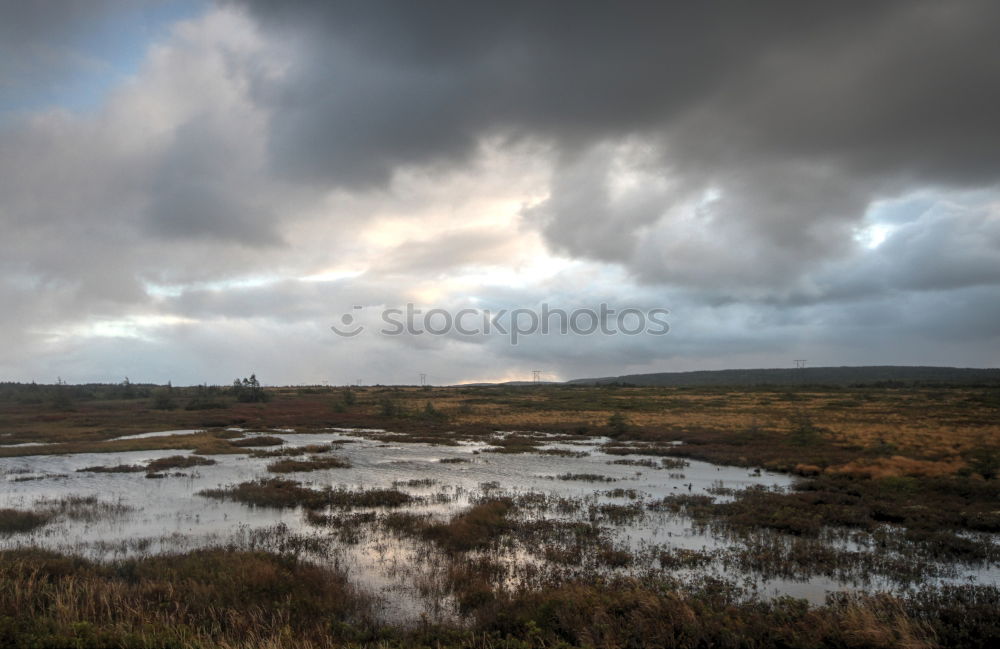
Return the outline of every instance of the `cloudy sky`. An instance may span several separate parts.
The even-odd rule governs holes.
[[[931,364],[984,367],[1000,364],[1000,38],[1000,2],[727,3],[519,2],[272,2],[268,0],[0,0],[0,380],[224,383],[253,371],[267,383],[409,383],[525,379],[537,368],[550,380],[652,371],[787,366],[800,357],[812,364]],[[382,312],[410,304],[422,310],[598,309],[669,309],[669,335],[524,335],[515,346],[503,334],[387,336],[380,332]],[[361,334],[343,338],[330,329],[346,315]]]

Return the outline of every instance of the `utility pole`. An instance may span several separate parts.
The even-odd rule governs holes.
[[[795,359],[794,361],[797,371],[798,379],[799,383],[804,385],[806,382],[806,376],[804,372],[806,365],[806,359]]]
[[[425,387],[426,385],[426,377],[427,377],[426,373],[420,373],[419,375],[420,379],[420,383],[421,387]]]
[[[537,384],[541,382],[541,378],[542,370],[532,370],[533,379],[532,382]]]

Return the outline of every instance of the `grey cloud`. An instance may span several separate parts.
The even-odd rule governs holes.
[[[798,3],[782,3],[766,13],[746,4],[729,3],[721,20],[720,5],[709,3],[678,5],[632,2],[471,3],[466,2],[362,4],[342,2],[246,2],[265,28],[301,42],[295,66],[277,85],[263,85],[261,95],[282,109],[275,121],[274,147],[278,169],[338,184],[384,180],[395,165],[468,155],[483,133],[502,132],[554,138],[567,146],[659,127],[718,90],[718,85],[740,80],[766,53],[808,44],[817,34],[846,33],[869,21],[880,21],[887,10],[876,5],[805,8]]]
[[[253,184],[257,177],[252,166],[248,168],[239,133],[227,132],[226,128],[205,118],[189,121],[175,131],[173,141],[158,161],[153,174],[157,181],[151,186],[147,226],[151,234],[170,239],[213,239],[253,246],[282,245],[281,235],[275,230],[277,220],[264,200],[256,201],[259,189]]]
[[[552,142],[558,154],[549,200],[525,213],[554,249],[582,257],[623,263],[644,281],[744,285],[750,295],[786,288],[814,262],[845,256],[853,246],[852,231],[872,201],[926,184],[945,186],[990,186],[1000,180],[1000,131],[994,124],[1000,109],[1000,43],[992,34],[1000,9],[994,2],[914,2],[801,4],[588,2],[510,3],[413,3],[244,2],[265,30],[298,43],[289,74],[258,86],[258,99],[275,110],[271,136],[272,163],[281,174],[330,186],[369,186],[387,182],[394,170],[414,164],[463,164],[484,137],[534,138]],[[609,201],[595,149],[624,138],[639,139],[659,153],[658,175],[672,181],[671,191],[640,189],[626,201]],[[670,210],[713,184],[724,193],[704,219],[708,239],[685,246],[670,226]]]
[[[878,252],[888,266],[887,281],[902,289],[919,290],[942,290],[982,285],[1000,286],[1000,217],[995,210],[942,209],[928,212],[919,221],[902,226],[878,248]]]
[[[2,374],[51,380],[58,373],[115,380],[139,364],[156,380],[224,382],[247,364],[271,381],[348,380],[415,381],[420,370],[442,383],[545,367],[551,377],[780,363],[785,356],[820,362],[925,362],[996,364],[1000,246],[996,215],[987,208],[929,209],[967,186],[994,197],[999,168],[997,4],[983,2],[779,3],[367,3],[243,2],[271,48],[229,46],[254,40],[225,12],[160,45],[136,79],[91,116],[55,111],[7,119],[0,127],[0,225],[14,235],[0,238]],[[343,341],[326,327],[352,306],[405,305],[412,275],[446,279],[456,266],[503,266],[518,236],[457,222],[446,236],[415,239],[378,259],[355,224],[447,209],[450,198],[414,187],[452,186],[448,175],[461,170],[463,201],[475,190],[484,140],[507,155],[522,146],[550,172],[548,195],[539,199],[534,180],[516,184],[502,200],[536,199],[522,210],[522,224],[540,231],[552,249],[578,261],[567,273],[524,288],[474,287],[479,306],[590,306],[600,301],[670,307],[673,332],[663,339],[530,339],[515,349],[502,340],[414,339]],[[66,71],[67,60],[46,63],[33,43],[60,46],[101,19],[105,5],[25,2],[2,5],[0,84],[25,74],[43,84]],[[46,332],[139,314],[192,320],[145,327],[148,339],[82,335],[51,341]],[[875,202],[912,195],[909,203],[879,217],[896,228],[881,246],[868,251],[854,237]],[[355,265],[372,267],[364,276],[337,282],[274,280]],[[447,308],[469,306],[444,282]],[[487,180],[485,193],[502,195],[496,176],[516,175],[506,169]],[[147,294],[146,283],[169,285],[180,295]],[[266,284],[248,287],[232,280],[260,276]],[[226,65],[213,68],[220,47]]]
[[[671,202],[677,199],[674,188],[647,178],[647,182],[622,196],[613,196],[610,176],[614,163],[615,149],[606,145],[595,147],[557,169],[551,184],[549,197],[539,204],[528,207],[521,212],[527,223],[537,225],[556,250],[574,256],[592,257],[603,261],[626,262],[634,256],[638,242],[638,230],[651,225],[661,218]]]
[[[910,216],[888,215],[893,229],[879,245],[872,249],[862,247],[841,258],[821,263],[790,291],[769,296],[761,302],[777,306],[801,306],[820,303],[838,304],[875,299],[903,302],[910,298],[907,294],[921,292],[938,293],[980,288],[991,290],[1000,286],[1000,228],[995,207],[988,204],[958,205],[944,200],[926,210],[912,209],[921,202],[910,205]]]

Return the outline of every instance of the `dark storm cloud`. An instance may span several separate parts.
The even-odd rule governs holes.
[[[0,225],[10,236],[0,237],[1,375],[31,378],[24,368],[47,368],[38,375],[51,381],[57,374],[118,380],[137,366],[155,369],[150,378],[191,382],[228,380],[252,358],[269,380],[365,379],[414,382],[416,368],[444,381],[528,374],[540,361],[553,378],[675,369],[786,364],[793,357],[812,363],[929,362],[982,365],[999,362],[1000,254],[996,192],[1000,179],[1000,44],[994,36],[1000,4],[983,2],[770,3],[508,2],[221,2],[157,38],[132,76],[83,113],[78,105],[5,113],[0,124]],[[442,309],[595,306],[669,307],[672,333],[664,338],[589,337],[531,338],[514,348],[503,339],[335,337],[328,326],[360,304],[374,327],[380,307],[400,305],[438,295]],[[0,2],[0,88],[5,93],[81,75],[80,44],[131,2]],[[865,237],[872,225],[888,226],[880,246]],[[561,260],[536,252],[538,233]]]
[[[769,53],[809,51],[815,39],[853,33],[870,21],[884,22],[888,5],[809,6],[785,2],[766,12],[746,3],[731,3],[723,13],[717,4],[574,2],[440,2],[434,3],[248,2],[266,29],[273,29],[301,43],[297,64],[280,84],[261,91],[282,110],[275,123],[275,151],[280,169],[336,183],[384,179],[396,164],[459,157],[470,152],[480,137],[490,132],[551,136],[564,145],[588,145],[596,139],[659,127],[752,73]]]
[[[329,186],[367,186],[386,182],[394,170],[406,165],[459,164],[470,158],[484,137],[533,138],[552,143],[558,160],[549,199],[525,214],[557,251],[626,264],[643,280],[709,284],[728,281],[761,287],[797,276],[809,262],[840,257],[853,246],[852,232],[871,200],[922,186],[989,186],[1000,180],[1000,83],[999,4],[991,2],[768,3],[454,2],[419,3],[269,2],[245,1],[264,31],[296,43],[290,70],[276,82],[257,84],[257,98],[274,109],[270,145],[274,169],[288,177]],[[596,149],[629,136],[654,149],[653,171],[670,187],[634,190],[625,200],[610,201],[602,188],[610,183],[614,160],[593,161]],[[659,234],[677,240],[670,227],[670,209],[709,189],[719,190],[722,200],[703,209],[706,239],[690,242],[689,255],[718,262],[707,269],[641,247]]]

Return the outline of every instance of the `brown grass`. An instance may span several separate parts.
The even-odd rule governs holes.
[[[198,495],[225,500],[231,500],[257,506],[264,506],[282,508],[302,506],[307,509],[334,508],[345,509],[356,507],[399,507],[413,502],[415,498],[404,492],[394,489],[371,488],[354,491],[340,488],[311,489],[296,481],[279,478],[271,478],[241,483],[223,488],[203,490]]]
[[[9,508],[4,508],[0,510],[0,535],[7,535],[30,532],[47,524],[54,517],[50,512],[44,512],[20,510]]]
[[[9,442],[46,441],[53,446],[0,448],[0,456],[163,449],[194,449],[198,454],[246,453],[223,427],[235,425],[262,430],[293,428],[300,432],[319,431],[331,426],[354,428],[384,427],[410,436],[391,436],[398,440],[450,445],[461,439],[482,439],[496,430],[546,431],[570,434],[607,434],[610,414],[621,412],[629,422],[624,438],[645,441],[652,446],[677,439],[700,444],[696,458],[790,470],[799,464],[834,470],[846,466],[849,472],[868,465],[876,475],[913,474],[913,466],[851,463],[857,460],[898,457],[941,465],[916,468],[917,474],[963,471],[969,464],[969,454],[982,447],[1000,447],[1000,404],[994,387],[892,387],[640,388],[543,386],[537,387],[430,388],[362,388],[354,390],[354,403],[344,405],[341,390],[275,389],[273,401],[263,404],[224,403],[225,407],[210,411],[156,411],[144,400],[81,402],[70,412],[53,412],[48,404],[3,404],[0,408],[0,427],[10,432]],[[194,435],[107,441],[118,435],[155,430],[201,427],[211,429]],[[538,441],[524,436],[502,443],[503,451],[530,452]],[[403,415],[385,418],[381,406],[388,399],[400,405]],[[429,419],[418,415],[430,399],[445,419]]]
[[[217,464],[215,460],[194,455],[190,456],[177,455],[158,459],[149,462],[146,467],[146,471],[153,472],[176,468],[188,468],[196,466],[208,466]]]
[[[271,554],[217,550],[202,550],[180,555],[167,555],[106,565],[32,549],[0,552],[0,646],[150,647],[309,647],[334,645],[355,633],[348,623],[366,624],[369,602],[351,587],[343,573]]]
[[[281,473],[304,472],[335,468],[351,468],[350,462],[343,458],[335,457],[315,457],[303,460],[293,459],[283,459],[272,463],[267,466],[268,471],[274,473]]]

